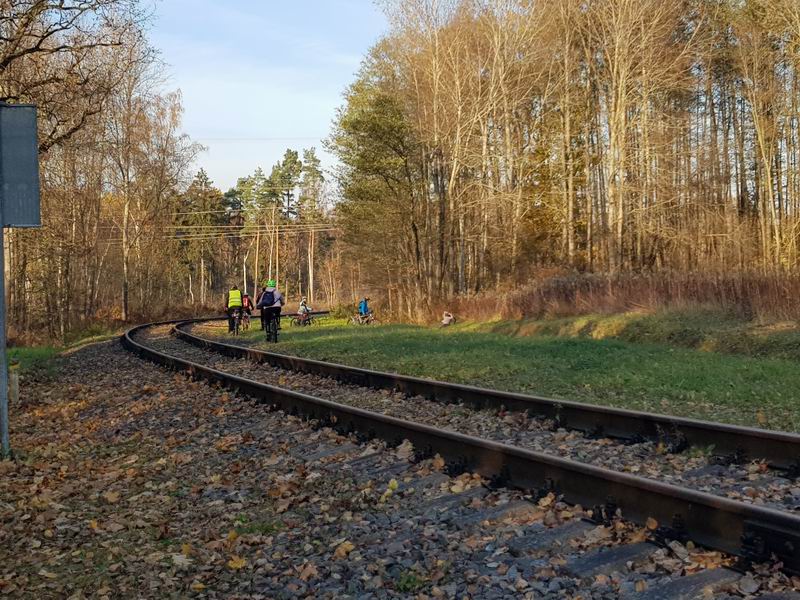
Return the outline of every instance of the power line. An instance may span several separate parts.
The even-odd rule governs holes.
[[[152,243],[162,241],[205,241],[228,240],[245,239],[254,238],[261,233],[266,232],[221,232],[197,233],[185,235],[180,235],[176,234],[156,237],[148,237],[141,240],[146,243]],[[337,227],[315,229],[286,231],[283,233],[294,235],[302,233],[309,233],[334,232],[339,231]],[[109,238],[96,241],[100,243],[117,244],[121,245],[123,241],[122,238]],[[266,233],[273,233],[268,231]]]
[[[328,134],[314,137],[208,137],[192,138],[201,141],[212,141],[235,142],[247,142],[270,141],[321,141],[328,137]]]

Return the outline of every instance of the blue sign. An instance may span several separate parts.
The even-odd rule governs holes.
[[[37,113],[34,105],[12,105],[0,103],[0,212],[3,227],[41,227],[39,184],[39,167],[37,125]]]

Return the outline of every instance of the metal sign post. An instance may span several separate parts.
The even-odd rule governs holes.
[[[3,458],[8,458],[10,454],[8,399],[8,368],[6,354],[5,242],[4,237],[4,227],[37,227],[41,225],[40,213],[37,122],[36,107],[29,105],[11,105],[0,102],[0,449]]]

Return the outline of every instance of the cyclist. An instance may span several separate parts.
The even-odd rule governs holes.
[[[257,308],[261,309],[262,320],[266,326],[269,320],[276,319],[277,328],[280,329],[280,321],[281,307],[285,304],[285,300],[281,292],[277,289],[275,280],[270,279],[259,297]]]
[[[368,318],[370,313],[368,303],[370,298],[365,296],[361,300],[358,307],[359,315],[359,320],[363,321]]]
[[[298,315],[302,323],[304,323],[308,320],[311,309],[307,302],[307,297],[303,296],[300,303],[298,310]]]
[[[235,324],[235,319],[234,315],[237,310],[241,311],[243,306],[243,295],[236,285],[233,285],[226,296],[225,309],[228,316],[228,325],[229,333],[234,332]]]
[[[249,327],[249,322],[254,306],[252,300],[247,292],[243,292],[242,296],[243,312],[243,321],[246,320]]]
[[[266,289],[267,280],[263,280],[263,286],[257,294],[256,299],[256,308],[260,303],[261,299]],[[266,326],[266,312],[262,310],[260,314],[261,330],[265,330]]]

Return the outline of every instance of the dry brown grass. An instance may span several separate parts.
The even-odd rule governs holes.
[[[463,318],[485,321],[493,319],[551,318],[593,314],[611,314],[636,310],[651,311],[697,307],[711,308],[734,314],[744,319],[756,321],[800,321],[800,275],[774,274],[667,273],[616,276],[596,275],[581,275],[554,277],[539,279],[517,289],[504,292],[487,292],[472,296],[455,298],[437,305],[438,312],[446,309]]]

